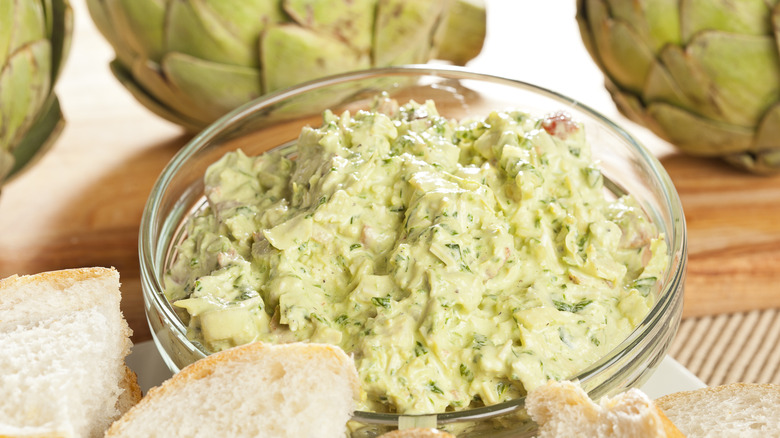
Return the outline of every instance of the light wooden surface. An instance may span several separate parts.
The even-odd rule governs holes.
[[[73,48],[57,91],[69,123],[57,144],[36,166],[5,186],[0,197],[0,277],[82,266],[114,266],[121,272],[124,312],[139,342],[150,338],[143,311],[137,253],[138,226],[146,199],[159,172],[188,138],[181,129],[153,115],[134,100],[111,75],[107,66],[113,55],[109,45],[98,34],[88,16],[84,0],[72,0],[77,15]],[[627,124],[662,160],[680,193],[689,227],[689,259],[684,312],[686,317],[780,307],[780,177],[757,177],[736,171],[716,160],[684,157],[640,128]],[[520,2],[500,0],[490,2],[490,34],[482,55],[470,64],[474,69],[521,79],[563,92],[626,124],[617,114],[603,87],[601,76],[583,48],[576,29],[573,5],[562,6],[559,2]]]

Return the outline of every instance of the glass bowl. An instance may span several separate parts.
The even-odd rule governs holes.
[[[250,156],[293,142],[304,125],[319,126],[323,109],[332,109],[338,114],[344,109],[367,108],[378,93],[385,92],[400,102],[434,100],[441,115],[455,119],[486,115],[490,110],[518,108],[539,116],[563,109],[584,124],[594,159],[599,163],[607,189],[617,195],[629,193],[636,199],[667,240],[669,262],[653,307],[636,329],[618,347],[587,369],[574,376],[594,399],[643,384],[663,358],[676,332],[681,317],[684,279],[687,258],[685,221],[679,198],[669,177],[658,160],[623,129],[590,108],[557,93],[522,82],[473,72],[453,67],[408,66],[361,71],[325,78],[260,98],[224,116],[190,141],[163,170],[148,199],[140,226],[139,255],[146,314],[154,340],[167,365],[174,372],[207,355],[200,347],[186,338],[186,328],[163,293],[163,276],[182,234],[182,225],[203,201],[203,177],[207,167],[227,152],[239,148]],[[491,406],[432,415],[402,415],[357,411],[351,424],[352,437],[372,437],[391,429],[415,426],[437,427],[455,432],[461,437],[530,435],[535,427],[525,414],[523,397]]]

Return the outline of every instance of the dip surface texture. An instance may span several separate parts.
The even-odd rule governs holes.
[[[581,126],[560,113],[539,120],[519,111],[493,112],[483,119],[458,122],[440,117],[433,103],[399,105],[381,100],[373,112],[334,114],[326,111],[321,128],[304,128],[295,146],[296,158],[275,150],[254,158],[233,151],[211,166],[205,175],[206,205],[191,218],[166,279],[166,294],[190,329],[188,335],[211,352],[252,341],[285,342],[304,340],[336,344],[355,356],[363,391],[362,410],[407,413],[433,413],[491,404],[519,397],[549,379],[568,379],[602,357],[626,338],[650,309],[668,261],[665,241],[631,197],[613,198],[605,189]]]

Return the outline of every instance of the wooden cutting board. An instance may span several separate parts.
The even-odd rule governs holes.
[[[662,158],[662,163],[670,174],[681,198],[687,223],[689,258],[685,291],[684,315],[695,316],[736,312],[755,309],[780,308],[780,176],[764,177],[749,175],[733,169],[720,161],[689,157],[677,154]]]
[[[82,0],[76,0],[76,31],[73,48],[58,90],[69,124],[53,149],[30,170],[4,187],[0,196],[0,277],[82,266],[115,266],[121,273],[124,313],[135,333],[134,341],[150,339],[143,311],[137,253],[138,227],[146,199],[157,176],[168,161],[189,138],[181,129],[158,118],[137,103],[111,76],[107,65],[112,57],[111,50],[90,22]],[[660,147],[656,151],[671,176],[682,199],[689,232],[689,258],[684,310],[684,316],[707,315],[773,307],[780,308],[780,176],[758,177],[735,170],[717,160],[688,157]],[[494,56],[499,40],[494,37],[486,43],[485,56],[475,64],[478,68],[498,66],[504,61]],[[586,95],[592,90],[604,93],[600,87],[573,89]],[[493,17],[509,15],[494,12]]]

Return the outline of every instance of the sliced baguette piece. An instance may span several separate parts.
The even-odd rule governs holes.
[[[119,396],[116,405],[119,415],[111,420],[114,421],[142,399],[143,394],[138,382],[136,373],[125,365],[123,377],[120,382],[120,386],[123,390]]]
[[[634,387],[611,398],[606,397],[595,403],[581,387],[578,383],[570,381],[550,381],[535,389],[526,397],[525,406],[528,413],[539,426],[538,438],[547,438],[573,436],[596,438],[618,437],[625,438],[676,438],[684,436],[644,392]]]
[[[123,363],[131,347],[130,338],[131,332],[120,310],[120,287],[118,271],[106,268],[85,268],[49,272],[26,276],[13,276],[0,281],[0,390],[2,396],[0,406],[0,437],[99,437],[122,412],[138,400],[140,393],[134,374]]]
[[[689,438],[706,437],[780,437],[780,385],[772,384],[732,383],[724,385],[674,393],[657,399],[656,404],[665,411],[668,416]]]
[[[341,438],[345,436],[348,421],[354,411],[356,399],[359,395],[359,381],[353,359],[337,346],[308,343],[270,344],[257,342],[222,351],[208,356],[186,367],[158,387],[152,388],[142,400],[110,427],[106,437],[231,437],[304,437]]]

